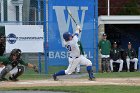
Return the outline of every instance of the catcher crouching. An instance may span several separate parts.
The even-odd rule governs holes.
[[[13,49],[11,52],[9,57],[4,56],[0,56],[0,81],[7,81],[8,79],[5,78],[6,74],[10,73],[11,75],[10,77],[9,75],[9,80],[13,81],[18,81],[18,80],[17,78],[23,74],[24,70],[24,66],[26,66],[30,68],[33,68],[35,72],[39,72],[38,71],[37,65],[36,67],[34,64],[24,62],[21,58],[21,50],[19,49]]]

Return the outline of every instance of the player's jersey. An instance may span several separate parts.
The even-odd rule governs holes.
[[[19,64],[23,65],[28,66],[28,63],[25,62],[21,59],[14,62],[8,57],[4,56],[0,56],[0,63],[6,66],[7,65],[12,65],[12,67],[14,67],[18,65]]]
[[[73,39],[72,40],[65,43],[66,48],[68,49],[69,55],[70,57],[75,58],[80,56],[80,51],[79,46],[77,42],[78,42],[78,38],[77,35],[74,35]]]

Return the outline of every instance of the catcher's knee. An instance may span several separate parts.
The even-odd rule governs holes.
[[[87,66],[92,66],[92,62],[90,61],[88,61],[87,64]]]
[[[68,75],[73,74],[71,73],[75,71],[73,70],[74,71],[69,70],[65,70],[65,74]]]

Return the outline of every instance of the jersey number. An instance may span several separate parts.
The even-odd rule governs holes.
[[[71,46],[69,44],[67,47],[68,51],[71,51]]]

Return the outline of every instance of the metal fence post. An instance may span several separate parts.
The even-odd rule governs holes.
[[[37,21],[38,25],[41,25],[41,21],[40,14],[41,10],[40,12],[40,0],[37,0],[38,10],[37,8],[38,12],[38,23]],[[43,72],[41,70],[41,53],[38,53],[38,63],[39,73]]]
[[[40,12],[40,0],[36,1],[38,2],[38,25],[41,25],[41,21],[40,14],[41,10]],[[39,73],[41,73],[42,72],[41,67],[42,69],[41,64],[41,53],[38,53],[38,63]]]
[[[48,71],[47,58],[47,48],[46,50],[47,44],[47,27],[46,14],[46,2],[47,4],[46,0],[44,0],[43,6],[45,7],[43,7],[44,11],[44,47],[45,61],[45,72],[47,75]]]
[[[98,0],[95,0],[94,4],[95,2],[95,27],[96,41],[96,71],[97,73],[99,69],[98,60]]]

